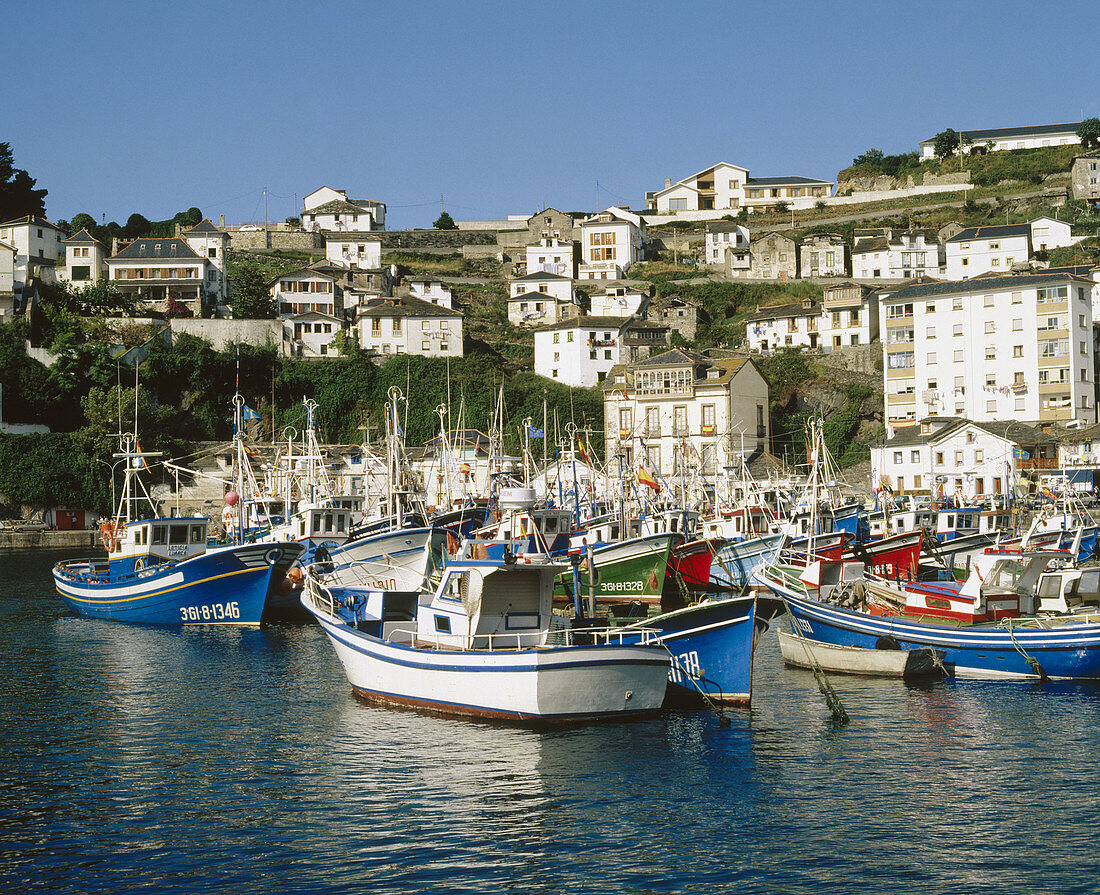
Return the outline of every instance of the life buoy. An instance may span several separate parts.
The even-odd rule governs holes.
[[[105,521],[100,524],[101,542],[108,553],[113,553],[117,548],[117,540],[115,536],[115,527],[112,521]]]

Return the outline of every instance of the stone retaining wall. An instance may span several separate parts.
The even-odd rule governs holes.
[[[467,231],[459,230],[401,230],[399,231],[381,231],[376,235],[381,239],[383,251],[402,249],[431,252],[437,252],[444,249],[457,252],[470,245],[496,245],[496,230]]]
[[[99,530],[79,530],[74,531],[9,532],[0,530],[0,549],[18,549],[37,548],[60,549],[70,548],[75,549],[99,546]]]
[[[259,250],[270,250],[313,251],[326,249],[323,235],[317,232],[298,230],[283,230],[273,227],[261,228],[246,230],[230,230],[229,248],[236,251]]]

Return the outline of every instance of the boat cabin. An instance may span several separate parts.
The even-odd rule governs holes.
[[[107,528],[111,523],[103,523],[103,537],[109,553],[111,563],[120,567],[128,565],[136,571],[155,565],[171,562],[177,562],[204,554],[207,548],[208,519],[201,517],[163,517],[127,523],[121,530]]]

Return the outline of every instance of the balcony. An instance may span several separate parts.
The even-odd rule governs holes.
[[[1021,471],[1032,470],[1050,470],[1057,469],[1059,465],[1057,458],[1051,458],[1039,457],[1037,458],[1021,459],[1015,460],[1017,469]]]

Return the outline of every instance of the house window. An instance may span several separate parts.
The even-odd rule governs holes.
[[[430,351],[431,344],[430,341],[424,340],[422,342],[422,351],[426,352]]]
[[[920,458],[919,450],[911,450],[911,463],[918,463]]]
[[[1013,357],[1018,358],[1023,357],[1023,345],[1015,345],[1013,348]]]
[[[935,457],[935,462],[937,466],[944,466],[944,452],[936,452]]]
[[[371,319],[371,332],[372,336],[377,336],[381,335],[381,318],[375,318]]]
[[[686,198],[682,197],[675,198],[670,198],[669,203],[669,209],[674,211],[677,210],[686,210],[687,204]]]
[[[901,464],[903,461],[903,453],[900,451],[895,451],[893,455],[893,462],[896,464]]]
[[[954,362],[958,363],[964,360],[964,350],[956,350],[954,353]]]
[[[552,343],[555,344],[559,344],[559,339],[560,333],[556,332],[554,332],[552,338]]]
[[[1014,318],[1012,322],[1012,327],[1013,331],[1022,331],[1023,327],[1023,322],[1022,318]]]
[[[1018,304],[1022,303],[1022,292],[1013,292],[1011,296],[1011,300],[1012,304]]]
[[[953,336],[963,336],[963,324],[955,324],[953,327]]]
[[[936,352],[929,352],[926,357],[926,363],[932,365],[936,363]]]

